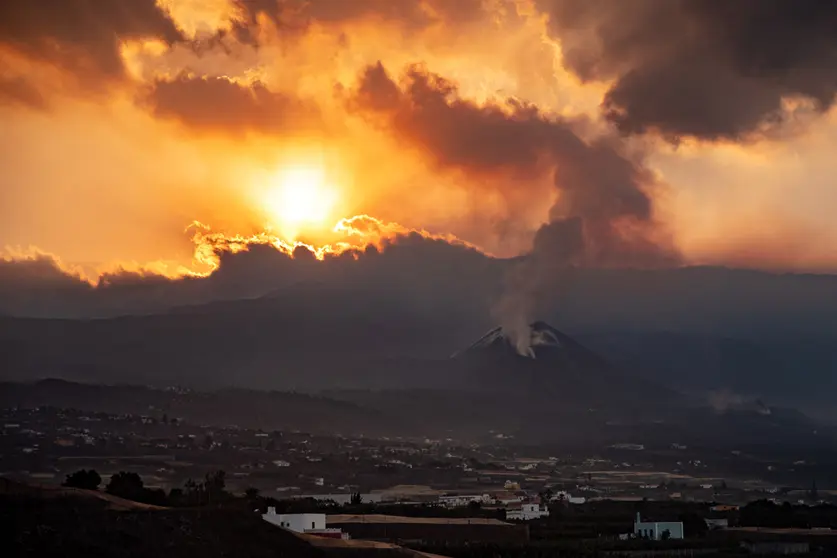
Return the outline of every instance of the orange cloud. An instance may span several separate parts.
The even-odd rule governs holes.
[[[308,252],[319,261],[330,255],[340,255],[348,252],[363,251],[372,247],[382,252],[390,242],[397,241],[399,237],[414,235],[427,239],[437,240],[477,250],[478,248],[449,234],[434,234],[424,230],[411,229],[395,223],[387,223],[366,215],[359,215],[340,220],[331,231],[332,242],[317,245],[301,241],[288,241],[268,232],[261,232],[251,235],[232,235],[211,231],[210,227],[199,222],[193,223],[189,228],[194,231],[192,241],[195,246],[194,259],[201,266],[211,272],[219,268],[221,253],[236,253],[247,250],[252,246],[268,245],[289,256],[294,256],[300,250]]]
[[[35,245],[91,270],[104,262],[124,261],[134,271],[161,260],[156,272],[176,276],[193,265],[195,246],[181,234],[184,224],[200,220],[237,242],[216,244],[222,251],[245,240],[294,249],[268,205],[264,199],[277,173],[316,158],[339,195],[333,217],[367,214],[409,229],[448,234],[502,257],[520,254],[552,238],[542,226],[576,218],[582,221],[585,262],[601,265],[649,264],[682,253],[684,261],[800,266],[827,264],[831,250],[800,260],[780,247],[802,242],[811,229],[832,245],[836,229],[816,200],[829,198],[828,172],[837,128],[817,72],[743,77],[731,59],[764,61],[770,50],[754,52],[730,35],[710,44],[713,29],[739,33],[741,19],[725,25],[710,5],[695,15],[695,36],[679,34],[691,16],[680,8],[644,0],[630,13],[602,2],[576,3],[569,0],[356,0],[125,0],[6,2],[0,10],[0,113],[5,129],[0,141],[0,242],[10,245]],[[361,246],[358,234],[308,231],[310,246]],[[752,200],[769,207],[763,226],[778,232],[743,238]],[[795,135],[763,137],[761,125],[777,105]],[[649,25],[655,12],[670,23],[676,49],[659,49],[667,33]],[[682,100],[677,88],[707,92],[688,110],[661,101]],[[703,54],[693,76],[678,72],[677,60]],[[771,71],[806,60],[805,52],[796,52],[765,67]],[[791,35],[811,23],[815,39],[823,29],[813,21],[792,21]],[[657,140],[660,131],[683,140],[676,149]],[[717,69],[724,80],[698,79],[702,72]],[[715,90],[724,85],[735,94],[731,105]],[[571,245],[577,239],[571,227],[559,226]],[[769,161],[772,171],[753,165],[758,156]],[[752,87],[753,106],[738,103]],[[755,258],[729,247],[745,243]],[[199,273],[211,269],[211,248]],[[616,137],[616,124],[634,137]],[[602,51],[597,63],[584,53]],[[754,127],[760,134],[740,141]]]
[[[161,118],[171,118],[198,130],[231,134],[246,132],[258,132],[277,135],[297,133],[309,126],[314,131],[323,126],[317,123],[319,117],[315,107],[298,99],[268,90],[262,83],[241,84],[222,77],[189,77],[182,75],[172,81],[156,80],[145,98],[153,114]]]
[[[153,0],[112,1],[108,0],[36,0],[31,2],[4,2],[0,8],[0,41],[6,48],[38,60],[49,62],[83,78],[89,83],[98,79],[123,77],[125,69],[120,54],[119,45],[122,40],[150,37],[160,38],[170,43],[182,37],[172,22]]]

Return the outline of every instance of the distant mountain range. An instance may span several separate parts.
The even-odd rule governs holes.
[[[445,370],[447,356],[468,346],[492,325],[489,315],[491,283],[467,287],[476,278],[467,276],[458,282],[407,286],[399,282],[387,284],[322,279],[289,284],[259,297],[174,307],[151,314],[92,319],[0,317],[0,379],[23,380],[51,377],[103,383],[178,384],[201,388],[237,387],[286,390],[434,388],[440,384],[428,370]],[[761,398],[769,405],[794,406],[822,417],[837,419],[832,403],[837,393],[837,329],[837,279],[825,276],[785,276],[721,269],[699,268],[661,271],[577,270],[556,308],[545,307],[542,312],[579,341],[622,371],[635,383],[647,382],[711,402],[717,393],[750,399]],[[137,287],[138,302],[144,287]]]
[[[198,420],[246,421],[278,427],[338,424],[352,431],[485,435],[492,431],[537,440],[733,439],[808,441],[817,426],[789,408],[837,421],[837,276],[780,274],[704,267],[653,270],[568,268],[538,304],[540,321],[532,326],[535,359],[522,357],[496,326],[490,310],[504,289],[504,277],[522,259],[500,260],[451,243],[408,237],[384,249],[319,261],[302,253],[293,259],[262,245],[237,254],[224,254],[219,269],[209,277],[174,280],[119,275],[96,288],[45,263],[0,263],[0,379],[19,382],[47,378],[111,385],[185,386],[209,395],[176,401]],[[156,390],[132,387],[128,397],[104,389],[89,401],[158,398]],[[31,400],[45,388],[29,384]],[[230,416],[212,414],[217,407]]]
[[[309,386],[335,384],[335,373],[344,374],[342,385],[322,390],[319,395],[224,388],[189,391],[126,386],[88,385],[56,380],[27,383],[6,383],[0,390],[0,406],[50,406],[142,414],[152,409],[199,423],[235,424],[266,429],[290,429],[385,436],[428,436],[480,440],[497,435],[510,436],[524,443],[598,444],[624,442],[663,444],[674,442],[726,444],[756,443],[817,445],[830,442],[829,433],[819,424],[800,414],[741,399],[727,401],[724,409],[714,408],[650,380],[633,376],[543,321],[531,325],[532,351],[522,356],[503,331],[497,328],[453,356],[435,359],[397,358],[367,362],[365,370],[359,367],[309,368],[307,378]]]

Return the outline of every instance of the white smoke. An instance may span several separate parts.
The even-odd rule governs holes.
[[[492,315],[499,324],[504,335],[520,356],[533,358],[532,337],[531,325],[536,304],[536,276],[531,272],[536,271],[531,264],[531,259],[527,258],[511,269],[505,277],[505,283],[502,295],[492,309]]]

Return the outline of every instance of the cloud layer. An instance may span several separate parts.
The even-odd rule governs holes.
[[[837,262],[837,231],[826,208],[828,155],[837,140],[837,119],[831,110],[837,85],[834,2],[799,5],[781,1],[641,0],[629,3],[570,0],[357,0],[65,1],[6,2],[0,9],[0,106],[6,134],[0,140],[0,242],[23,253],[53,252],[71,267],[143,270],[166,277],[207,271],[184,229],[191,221],[207,222],[225,238],[264,239],[285,233],[265,201],[284,167],[325,167],[329,185],[340,193],[333,219],[367,213],[401,225],[398,235],[420,230],[458,237],[487,253],[504,256],[532,255],[506,274],[507,293],[494,307],[505,323],[524,323],[575,267],[654,267],[707,262],[832,270]],[[326,254],[341,237],[324,227],[299,238]],[[798,256],[813,234],[823,248]],[[31,270],[47,264],[38,259],[21,263]]]
[[[306,120],[310,122],[318,120],[316,108],[288,95],[273,92],[259,82],[243,85],[222,77],[189,77],[182,75],[171,81],[158,80],[147,94],[146,101],[155,116],[174,119],[189,127],[200,131],[238,133],[252,131],[269,134],[287,134],[300,131],[304,126]]]

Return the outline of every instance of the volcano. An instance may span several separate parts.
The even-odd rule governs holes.
[[[508,396],[517,395],[529,401],[563,406],[567,408],[607,408],[620,411],[664,405],[678,397],[675,392],[638,378],[618,369],[602,357],[551,325],[537,320],[529,326],[529,346],[523,355],[509,335],[500,327],[494,328],[464,350],[451,355],[452,376],[457,378],[461,387],[469,390],[502,392]]]
[[[522,352],[517,348],[512,339],[502,327],[497,327],[491,330],[465,350],[454,354],[452,358],[488,351],[496,354],[503,353],[512,353],[522,357],[534,359],[543,358],[553,358],[562,353],[573,358],[600,359],[597,355],[554,327],[542,321],[536,321],[529,325],[529,343],[526,351]]]

